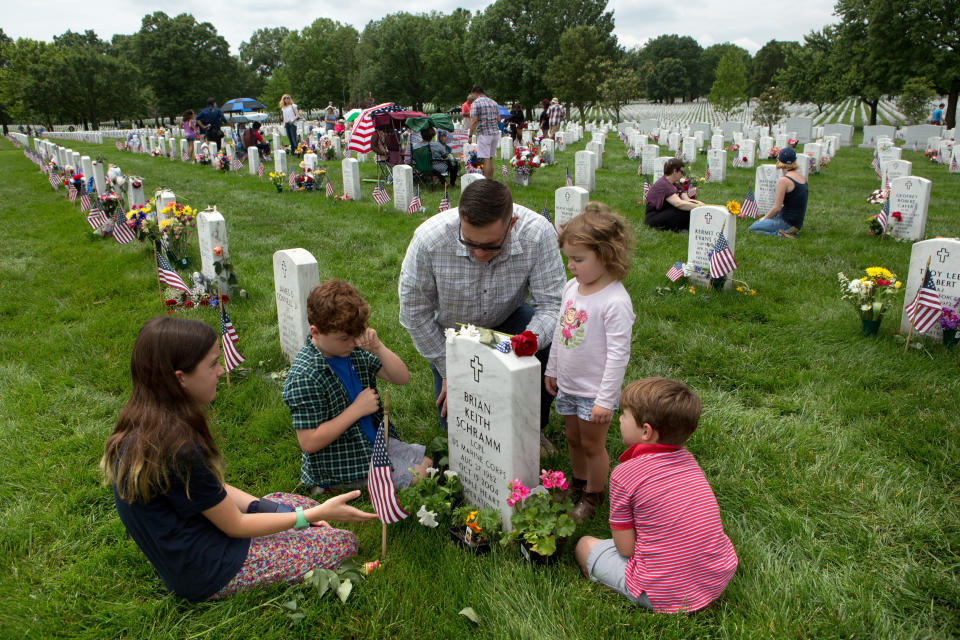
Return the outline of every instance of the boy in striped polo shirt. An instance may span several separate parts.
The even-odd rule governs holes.
[[[724,533],[715,496],[696,460],[682,445],[696,428],[701,408],[700,398],[682,382],[663,378],[648,378],[630,383],[622,392],[620,428],[624,444],[628,446],[611,475],[609,486],[611,539],[601,540],[586,535],[577,542],[576,557],[584,575],[616,591],[638,605],[660,612],[692,612],[707,606],[722,593],[735,571],[738,561],[730,540]]]

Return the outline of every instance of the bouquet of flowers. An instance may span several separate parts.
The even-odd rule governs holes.
[[[542,165],[542,160],[536,147],[517,147],[514,152],[514,156],[510,161],[510,165],[514,167],[515,175],[518,183],[527,183],[532,173],[533,169],[538,168]]]
[[[157,221],[157,216],[153,206],[153,198],[142,205],[134,205],[125,215],[128,226],[136,232],[138,239],[143,242],[149,239],[155,242],[160,239],[161,233]]]
[[[502,533],[502,526],[500,512],[492,507],[485,507],[479,508],[473,505],[463,505],[454,509],[453,518],[454,525],[450,530],[455,539],[460,540],[465,544],[472,547],[486,546],[486,550],[489,550],[489,544],[498,540]]]
[[[114,220],[118,209],[120,205],[120,198],[118,194],[111,190],[110,190],[98,197],[100,207],[109,220]]]
[[[196,212],[191,207],[176,203],[171,203],[161,210],[162,218],[158,224],[159,231],[164,234],[168,241],[168,252],[177,262],[185,257],[190,230],[196,226]]]
[[[284,178],[287,176],[284,172],[270,172],[269,177],[271,181],[276,189],[278,193],[282,192],[283,186],[285,182]]]
[[[726,202],[726,207],[729,213],[736,215],[740,214],[741,206],[739,202],[734,200]]]
[[[787,142],[789,147],[794,147],[799,143],[798,139],[794,138],[790,138]]]
[[[871,267],[866,269],[863,277],[852,279],[847,278],[842,272],[838,273],[838,279],[841,290],[841,298],[849,301],[855,306],[862,320],[880,320],[884,312],[890,309],[892,298],[898,294],[902,285],[895,274],[883,267]]]
[[[942,309],[940,321],[940,325],[943,330],[948,330],[955,331],[960,323],[960,317],[951,309],[945,306]]]
[[[219,150],[215,159],[215,168],[222,171],[229,171],[231,162],[229,156],[221,150],[220,152]]]
[[[84,176],[80,173],[75,173],[70,177],[70,181],[79,194],[84,192]]]
[[[777,146],[773,146],[768,153],[768,159],[776,159],[779,155],[780,150]]]
[[[331,138],[327,136],[324,136],[318,140],[318,146],[319,154],[323,156],[325,160],[332,160],[336,159],[336,151]]]
[[[881,225],[880,220],[881,214],[875,214],[867,219],[868,227],[869,227],[868,234],[882,236],[885,232],[883,225]],[[890,214],[890,218],[898,221],[898,222],[902,220],[902,215],[900,211],[895,211]]]
[[[677,184],[690,198],[695,198],[697,193],[696,183],[698,180],[697,176],[692,175],[683,177]]]
[[[308,141],[304,140],[299,142],[297,148],[295,152],[296,155],[301,155],[307,152],[315,152],[316,150],[315,146],[311,144]]]
[[[511,494],[506,503],[515,509],[511,519],[513,529],[502,543],[518,539],[527,551],[546,557],[551,556],[556,552],[558,540],[572,535],[575,529],[575,522],[567,515],[573,508],[572,500],[562,493],[569,487],[563,472],[543,470],[539,477],[542,488],[532,491],[516,479],[509,483]]]
[[[728,154],[729,153],[734,154],[734,155],[738,154],[739,150],[739,144],[735,143],[734,143],[727,147]]]
[[[871,204],[878,204],[882,205],[886,202],[887,194],[885,189],[877,189],[872,192],[867,198],[867,202]]]
[[[476,150],[470,152],[466,159],[467,173],[482,173],[483,165],[482,160],[478,158]]]
[[[448,470],[441,474],[438,469],[430,467],[426,471],[426,477],[421,477],[417,483],[398,491],[397,498],[402,508],[409,513],[415,513],[420,524],[430,528],[435,528],[442,524],[448,526],[455,506],[461,501],[462,489],[460,481],[455,471]]]

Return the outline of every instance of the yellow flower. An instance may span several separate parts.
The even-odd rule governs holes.
[[[164,218],[166,219],[161,220],[159,224],[159,228],[162,230],[173,225],[173,221],[169,218]]]
[[[750,291],[750,295],[755,295],[756,293],[756,291],[752,289]]]
[[[694,292],[696,291],[694,286],[691,286],[688,291],[692,294],[696,293]]]
[[[735,201],[727,201],[726,207],[730,213],[735,215],[740,213],[741,207],[739,202]]]
[[[744,290],[742,286],[737,286],[736,290],[739,292],[744,292]]]
[[[894,288],[897,289],[901,288],[902,284],[900,281],[896,281],[894,285]]]
[[[882,267],[872,267],[865,270],[868,276],[872,278],[880,278],[889,280],[894,278],[893,273],[886,269]]]

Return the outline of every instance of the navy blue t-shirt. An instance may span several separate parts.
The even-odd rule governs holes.
[[[170,490],[163,495],[156,496],[148,503],[125,501],[119,497],[114,484],[114,496],[117,512],[127,531],[153,566],[167,588],[177,595],[194,602],[203,601],[223,588],[238,572],[246,559],[250,543],[250,538],[229,538],[200,512],[219,504],[227,496],[225,488],[206,467],[202,453],[196,450],[180,458],[183,464],[190,467],[188,499],[185,483],[174,473],[170,476]]]
[[[363,387],[357,374],[352,365],[349,357],[325,357],[326,361],[342,384],[347,394],[350,403],[354,402],[358,395],[363,391]],[[366,437],[373,443],[376,437],[376,433],[371,416],[367,415],[360,419],[358,423]]]

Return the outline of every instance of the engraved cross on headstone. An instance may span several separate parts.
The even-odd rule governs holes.
[[[479,377],[483,370],[483,366],[479,359],[479,356],[475,355],[471,361],[470,365],[473,370],[475,382],[479,382]]]
[[[712,215],[709,211],[705,213],[704,218],[707,224],[710,224],[712,219]]]
[[[937,253],[940,263],[944,263],[950,255],[950,252],[945,248],[941,248]]]

